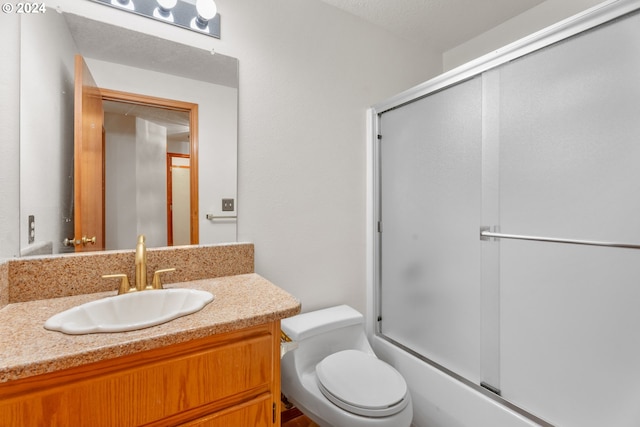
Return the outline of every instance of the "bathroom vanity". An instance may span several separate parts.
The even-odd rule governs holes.
[[[50,316],[80,304],[115,295],[112,291],[10,303],[0,309],[0,426],[70,425],[113,426],[149,425],[154,426],[184,425],[193,426],[280,426],[280,319],[297,314],[301,310],[299,301],[257,274],[247,273],[236,275],[188,281],[165,286],[204,290],[214,294],[214,300],[198,312],[157,326],[128,332],[70,335],[44,329],[43,324]]]

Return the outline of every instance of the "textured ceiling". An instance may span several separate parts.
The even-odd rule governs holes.
[[[238,61],[234,58],[219,54],[214,55],[201,49],[148,35],[131,30],[68,13],[63,14],[80,54],[87,57],[160,72],[216,84],[238,88]]]
[[[502,23],[545,1],[543,0],[321,0],[324,2],[364,19],[408,40],[427,45],[442,53]]]

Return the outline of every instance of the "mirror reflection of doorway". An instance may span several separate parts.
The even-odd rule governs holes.
[[[188,244],[199,244],[198,206],[198,104],[106,89],[98,87],[83,58],[77,54],[75,60],[74,107],[74,236],[70,241],[76,251],[95,250],[113,250],[130,248],[132,239],[141,234],[146,235],[147,246],[154,247],[169,246],[173,240],[172,228],[188,229]],[[174,218],[168,211],[170,185],[166,158],[168,152],[183,154],[189,156],[188,203],[188,224],[174,224]]]
[[[152,106],[105,100],[103,104],[105,113],[105,241],[107,250],[130,248],[132,236],[145,233],[149,247],[191,244],[191,222],[190,113]]]

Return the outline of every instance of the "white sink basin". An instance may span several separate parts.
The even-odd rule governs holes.
[[[213,295],[205,291],[190,289],[163,289],[134,292],[102,299],[83,304],[52,316],[45,323],[44,328],[70,334],[85,334],[101,332],[117,332],[137,330],[167,322],[176,318],[197,312],[214,299]]]

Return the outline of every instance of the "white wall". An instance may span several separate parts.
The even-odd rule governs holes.
[[[167,246],[167,175],[166,171],[167,159],[166,143],[167,139],[167,128],[147,120],[137,117],[136,122],[135,166],[136,208],[138,212],[137,219],[137,235],[146,234],[147,245],[151,247]]]
[[[136,128],[136,117],[110,113],[104,113],[105,141],[105,248],[108,250],[130,248],[136,243],[135,239],[137,235],[137,217],[136,194],[135,178],[136,170],[135,164],[136,160],[135,150],[136,146],[135,136]]]
[[[607,3],[602,0],[548,0],[535,7],[448,51],[443,53],[443,70],[447,71],[481,56],[492,52],[504,46],[586,10],[601,3]]]
[[[340,303],[347,303],[364,312],[366,287],[365,272],[365,167],[366,109],[375,102],[433,76],[441,67],[439,55],[410,46],[387,33],[319,2],[288,0],[270,1],[256,0],[240,2],[226,0],[218,2],[222,17],[223,37],[226,26],[234,24],[227,37],[235,43],[240,64],[239,239],[256,243],[256,268],[258,272],[302,300],[303,312]]]
[[[3,43],[0,56],[0,158],[3,162],[0,172],[0,225],[0,258],[6,258],[18,256],[20,247],[19,236],[19,148],[19,98],[20,66],[19,57],[20,41],[19,34],[20,22],[17,15],[11,15],[2,13],[0,17],[0,36]]]
[[[50,11],[48,15],[40,14],[21,20],[20,87],[20,185],[20,241],[21,249],[28,249],[27,219],[29,215],[35,215],[36,241],[53,241],[53,250],[58,253],[62,239],[73,236],[73,223],[64,219],[72,219],[73,184],[71,178],[73,171],[73,136],[74,56],[77,50],[62,15]]]

